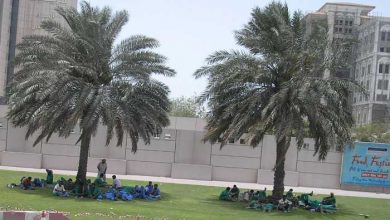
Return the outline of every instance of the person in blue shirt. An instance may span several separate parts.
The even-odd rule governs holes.
[[[151,194],[149,195],[149,199],[156,200],[160,199],[161,195],[160,194],[160,190],[158,186],[158,184],[154,184],[153,190]]]
[[[153,187],[154,189],[152,182],[153,181],[149,181],[148,185],[145,186],[145,193],[146,195],[150,195],[153,191]]]

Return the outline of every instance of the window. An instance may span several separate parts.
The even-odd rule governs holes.
[[[381,40],[384,41],[385,41],[386,36],[386,32],[381,32]]]
[[[362,70],[362,76],[365,76],[365,67],[363,65]]]
[[[336,27],[334,28],[334,32],[338,33],[336,32],[338,32],[338,28]]]
[[[368,76],[371,75],[371,64],[369,64],[367,68],[367,74]]]
[[[379,101],[387,101],[387,95],[379,94],[377,94],[376,100]]]
[[[387,41],[390,41],[390,32],[387,32]]]
[[[370,80],[366,81],[366,89],[369,89],[370,85],[370,81],[368,81]]]
[[[387,90],[388,90],[388,80],[378,80],[378,89]]]
[[[379,73],[382,73],[383,71],[383,64],[379,64]]]
[[[353,103],[356,103],[357,100],[355,96],[353,99]]]
[[[343,29],[341,28],[339,28],[338,32],[342,33]]]
[[[339,24],[342,25],[343,25],[343,20],[339,20]]]
[[[384,73],[387,74],[389,74],[389,68],[390,64],[386,64],[385,67]]]
[[[352,26],[353,25],[353,21],[351,21],[353,20],[349,21],[349,26]]]
[[[383,47],[381,47],[380,50],[380,52],[385,52],[385,48]]]
[[[348,28],[348,33],[352,33],[352,28]]]
[[[245,139],[240,139],[240,144],[245,145],[243,144],[247,144],[246,143]]]
[[[309,149],[309,144],[308,143],[304,143],[302,147],[304,148],[302,149]]]
[[[229,138],[228,141],[228,143],[234,143],[234,139],[233,138]]]
[[[387,53],[390,53],[390,47],[387,47],[386,50]]]

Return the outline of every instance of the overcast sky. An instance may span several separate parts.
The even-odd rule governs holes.
[[[234,49],[238,48],[233,37],[233,31],[240,29],[243,25],[249,21],[251,9],[257,6],[262,7],[272,1],[270,0],[109,0],[88,0],[92,5],[101,7],[109,5],[113,10],[127,10],[130,15],[130,20],[123,29],[119,38],[122,39],[135,34],[141,34],[155,38],[159,41],[161,45],[158,52],[168,57],[168,65],[177,71],[177,76],[170,78],[162,78],[161,80],[168,85],[171,91],[170,97],[188,96],[199,95],[204,89],[206,85],[206,79],[194,79],[193,74],[195,70],[204,64],[204,59],[211,53],[217,50],[226,49]],[[335,1],[315,0],[287,0],[290,10],[300,10],[305,13],[311,12],[317,10],[326,2],[333,2]],[[390,0],[354,0],[350,2],[377,6],[372,14],[375,15],[390,17]]]

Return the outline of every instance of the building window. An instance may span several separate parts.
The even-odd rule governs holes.
[[[365,67],[363,65],[362,70],[362,76],[365,76]]]
[[[334,29],[335,34],[336,33],[338,32],[338,28],[336,26]]]
[[[379,73],[383,73],[383,64],[379,64]]]
[[[390,41],[390,32],[387,32],[387,41]]]
[[[234,138],[229,138],[228,141],[228,143],[232,143],[233,145],[234,141]]]
[[[339,25],[343,25],[343,20],[339,20]]]
[[[352,33],[352,28],[348,28],[348,33]]]
[[[381,47],[379,51],[381,52],[385,52],[385,48],[383,47]]]
[[[377,94],[376,101],[387,101],[387,95],[379,94]]]
[[[369,89],[370,85],[370,81],[368,81],[370,80],[366,81],[366,88]]]
[[[356,103],[357,100],[355,96],[353,99],[353,103]]]
[[[384,41],[385,41],[386,36],[386,32],[381,32],[381,40]]]
[[[367,74],[368,76],[371,75],[371,64],[369,64],[367,68]]]
[[[353,21],[351,21],[353,20],[349,21],[349,26],[352,26],[353,25]]]
[[[344,28],[339,28],[339,32],[342,33],[343,29]]]
[[[389,74],[389,68],[390,64],[386,64],[385,67],[384,73],[387,74]]]
[[[244,139],[240,139],[240,144],[245,145],[246,144],[246,140]]]
[[[388,80],[378,80],[378,89],[387,90],[388,88]]]
[[[387,47],[386,50],[387,53],[390,53],[390,47]]]

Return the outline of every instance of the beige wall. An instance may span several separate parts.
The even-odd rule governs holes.
[[[153,138],[150,145],[145,145],[141,140],[137,154],[131,152],[131,141],[127,138],[123,141],[122,146],[116,146],[116,139],[111,140],[110,146],[105,146],[105,128],[101,127],[91,142],[90,158],[88,165],[88,171],[95,171],[98,161],[102,158],[108,158],[108,172],[118,174],[146,175],[190,179],[247,182],[255,182],[263,184],[273,184],[273,170],[276,153],[276,145],[274,137],[270,135],[265,136],[264,140],[255,148],[245,144],[235,143],[229,143],[221,149],[218,144],[212,145],[201,141],[204,134],[205,121],[201,119],[173,117],[169,126],[165,128],[159,138]],[[77,169],[79,150],[79,145],[75,144],[80,134],[78,127],[66,140],[55,135],[47,142],[42,142],[33,147],[34,136],[28,140],[24,140],[25,128],[16,128],[8,126],[5,118],[6,106],[0,106],[0,121],[3,125],[0,129],[0,137],[1,165],[72,170]],[[341,153],[331,150],[326,160],[321,162],[314,156],[314,142],[310,139],[305,139],[306,148],[298,151],[294,139],[291,143],[286,162],[286,185],[339,188],[339,184],[341,160]]]

